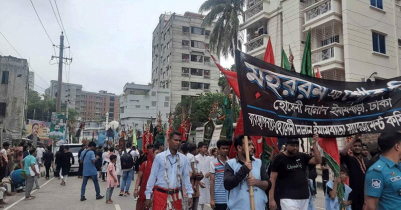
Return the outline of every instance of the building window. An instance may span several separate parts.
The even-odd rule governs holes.
[[[166,96],[165,99],[165,101],[170,101],[170,97],[168,96]]]
[[[204,77],[206,78],[210,78],[210,70],[204,70]]]
[[[189,34],[190,29],[188,28],[190,27],[187,27],[183,26],[182,29],[183,34]]]
[[[189,74],[189,68],[182,67],[182,73],[185,74]]]
[[[146,106],[146,109],[149,109],[149,106]]]
[[[383,9],[383,4],[382,0],[371,0],[371,5],[380,9]]]
[[[189,47],[189,41],[187,40],[182,40],[182,46],[185,47]]]
[[[204,70],[200,69],[191,68],[191,75],[198,76],[203,76],[203,71]]]
[[[2,73],[2,77],[1,84],[8,84],[9,78],[9,71],[3,71]]]
[[[167,62],[169,62],[169,56],[167,56]]]
[[[401,39],[398,39],[398,47],[401,47]]]
[[[164,107],[168,107],[169,106],[169,102],[164,102]]]
[[[114,101],[116,99],[114,97],[110,97],[110,101]]]
[[[169,113],[166,113],[166,118],[169,119]]]
[[[0,116],[4,116],[2,117],[6,116],[6,103],[0,103]]]
[[[124,107],[119,108],[121,109],[120,112],[123,113],[124,113]]]
[[[192,82],[190,83],[191,89],[203,89],[203,84],[201,83],[196,82]]]
[[[386,54],[386,48],[385,39],[385,35],[374,32],[372,32],[373,47],[373,51],[378,52],[384,54]]]
[[[189,54],[182,54],[182,61],[184,62],[188,62],[189,60]]]
[[[191,27],[191,33],[193,34],[204,35],[204,29],[197,27]]]
[[[140,105],[135,105],[135,108],[140,108]]]
[[[207,90],[211,89],[210,88],[210,84],[206,83],[204,85],[204,89]]]
[[[152,91],[152,96],[156,96],[156,92],[154,91]]]
[[[203,61],[203,56],[197,55],[191,55],[191,61],[194,62],[198,62],[202,63]]]
[[[210,36],[211,31],[209,30],[205,30],[205,34],[206,36]]]
[[[197,48],[204,49],[204,45],[203,42],[199,41],[197,41],[191,40],[191,47]]]
[[[156,106],[157,102],[158,101],[152,101],[152,106]]]
[[[210,57],[205,57],[204,61],[205,59],[205,63],[209,63],[210,61]]]
[[[182,88],[189,88],[189,82],[187,81],[182,81],[182,86],[181,84]]]

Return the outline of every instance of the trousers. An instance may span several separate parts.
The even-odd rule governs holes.
[[[26,178],[26,182],[25,195],[26,198],[30,197],[31,192],[34,184],[34,176],[30,176],[29,173]]]
[[[96,193],[96,197],[99,197],[100,195],[100,189],[98,181],[97,175],[93,175],[91,176],[84,176],[83,178],[83,182],[81,188],[81,198],[84,198],[85,196],[86,184],[87,186],[88,179],[92,179],[92,181],[93,181]]]
[[[132,179],[134,176],[134,171],[135,170],[131,169],[127,171],[123,171],[122,184],[121,182],[120,188],[121,186],[121,191],[124,191],[124,188],[126,192],[129,192],[129,190],[131,183]]]
[[[109,187],[108,189],[107,187],[106,196],[106,201],[112,200],[111,199],[113,193],[114,187]]]
[[[167,206],[167,198],[168,194],[154,190],[153,204],[152,209],[155,210],[166,210]],[[181,199],[175,199],[172,204],[174,210],[181,210],[182,208],[182,203]],[[177,193],[173,195],[174,198],[178,198],[180,192]]]

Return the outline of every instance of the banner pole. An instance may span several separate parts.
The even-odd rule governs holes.
[[[249,188],[249,194],[250,198],[251,210],[255,210],[254,194],[253,190],[253,186],[248,186]],[[245,149],[246,159],[247,162],[250,161],[249,147],[248,144],[248,136],[244,136],[244,145]],[[250,170],[248,177],[252,177],[252,173]]]

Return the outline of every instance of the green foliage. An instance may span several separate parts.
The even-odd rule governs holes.
[[[223,116],[223,106],[225,95],[222,93],[206,93],[196,97],[186,97],[177,105],[174,114],[173,112],[174,117],[173,128],[177,130],[182,121],[182,106],[186,107],[187,113],[192,112],[189,116],[192,124],[192,131],[197,127],[203,126],[209,119],[210,112],[213,110],[213,106],[216,101],[218,104],[216,112],[217,112],[217,118]],[[238,119],[239,108],[237,103],[235,112]],[[224,120],[216,120],[216,124],[222,124]],[[188,117],[188,113],[186,116]]]
[[[50,97],[45,95],[44,96],[40,96],[38,92],[29,89],[27,105],[28,107],[27,115],[27,119],[33,119],[43,121],[50,121],[51,113],[56,111],[56,99],[50,99]]]
[[[218,85],[219,86],[221,87],[221,93],[223,91],[227,84],[227,80],[225,76],[221,76],[220,78],[219,76]]]
[[[222,54],[226,59],[229,55],[234,56],[235,50],[241,47],[242,44],[238,37],[240,22],[242,17],[242,22],[245,21],[244,11],[243,11],[245,0],[207,0],[200,6],[199,12],[208,12],[203,21],[203,26],[211,26],[214,22],[214,27],[210,37],[210,49],[213,51],[218,53],[218,55]]]

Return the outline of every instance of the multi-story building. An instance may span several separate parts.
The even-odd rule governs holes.
[[[124,95],[120,96],[120,116],[121,126],[128,130],[130,126],[135,126],[138,132],[139,131],[142,133],[146,125],[152,121],[154,126],[156,123],[158,114],[161,114],[162,123],[168,123],[170,108],[171,94],[169,89],[158,88],[154,88],[150,85],[142,85],[131,83],[127,83],[124,87]]]
[[[159,19],[159,23],[153,32],[152,49],[152,87],[157,89],[159,88],[171,90],[171,101],[170,110],[173,112],[177,104],[181,101],[182,97],[189,96],[195,96],[207,92],[214,92],[219,90],[218,84],[219,72],[205,48],[208,47],[212,27],[202,27],[203,15],[187,12],[183,15],[171,14],[162,14]]]
[[[74,109],[76,108],[77,96],[81,94],[82,89],[82,85],[75,84],[69,83],[62,83],[61,95],[61,99],[60,99],[62,104],[67,104],[68,100],[69,101],[68,108]],[[52,80],[50,82],[50,87],[45,90],[45,94],[49,96],[53,99],[57,98],[58,86],[58,81]]]
[[[98,93],[94,92],[81,91],[79,95],[75,96],[77,97],[76,105],[76,109],[80,114],[82,121],[105,121],[107,113],[109,117],[109,122],[114,120],[119,121],[119,96],[113,94],[106,91],[99,91]]]
[[[290,45],[294,56],[294,65],[298,72],[300,68],[304,44],[308,30],[311,30],[311,40],[312,60],[314,68],[318,67],[323,78],[346,81],[363,81],[373,75],[376,79],[400,76],[401,22],[401,8],[399,0],[392,1],[376,0],[366,1],[342,0],[302,0],[298,1],[288,0],[248,0],[246,5],[245,20],[240,29],[246,31],[246,52],[253,56],[262,58],[270,36],[274,50],[276,63],[280,63],[282,46],[287,53]]]
[[[29,88],[30,90],[34,90],[35,80],[34,82],[35,76],[33,71],[29,71],[29,81],[28,79]]]
[[[6,131],[6,134],[10,134],[13,139],[21,138],[21,134],[25,124],[25,115],[27,98],[29,73],[28,63],[26,59],[23,59],[10,56],[0,56],[0,74],[1,78],[0,89],[0,124],[1,132]],[[0,140],[2,141],[6,141],[12,140],[8,137],[6,138]],[[10,136],[2,134],[2,137],[8,136]]]

